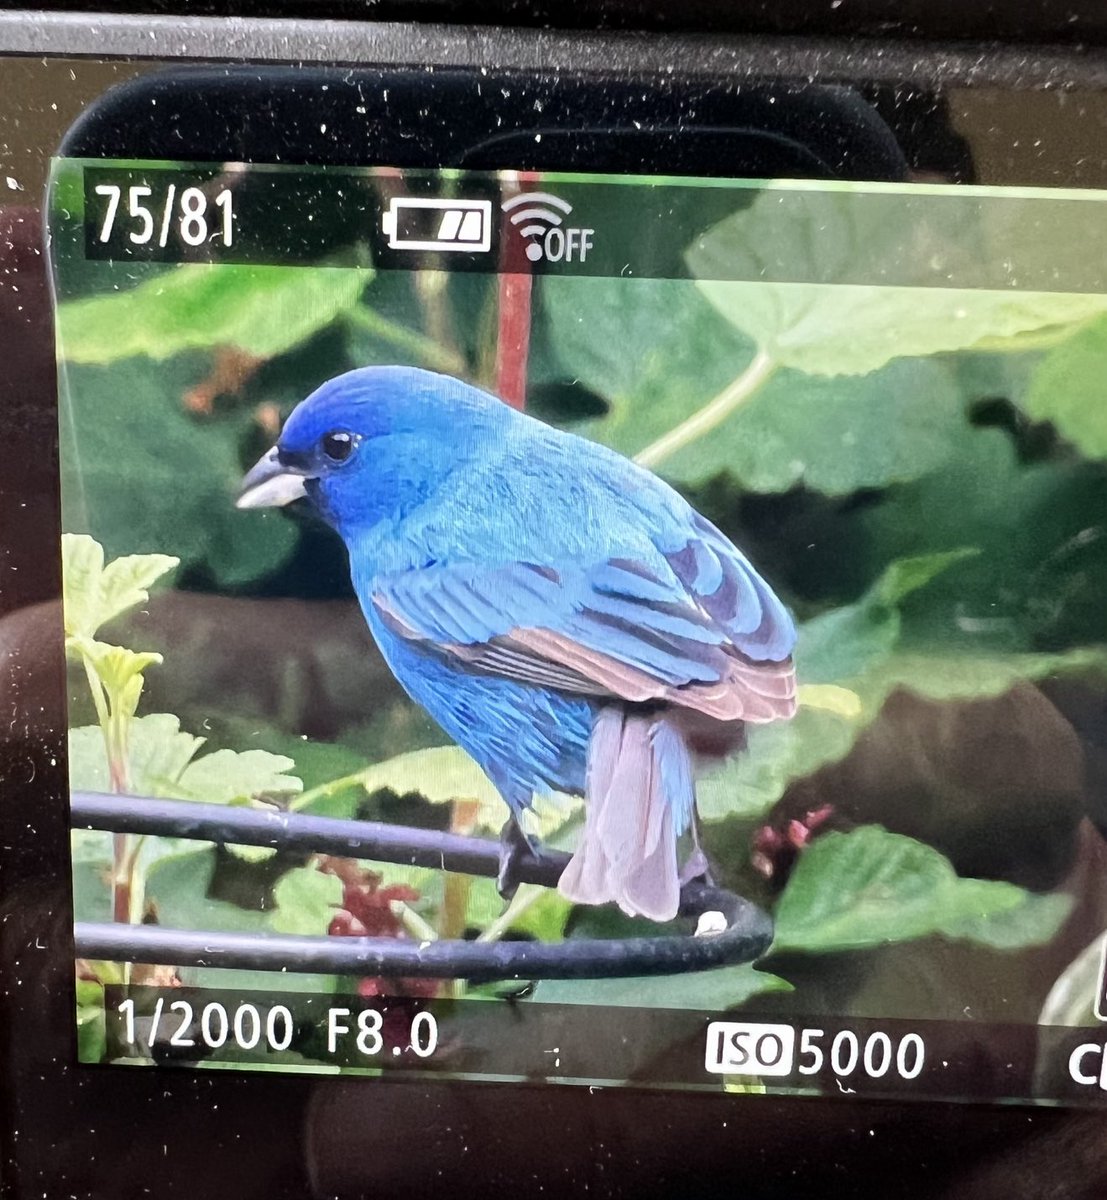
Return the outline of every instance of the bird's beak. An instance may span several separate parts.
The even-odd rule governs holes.
[[[243,478],[236,504],[238,509],[249,509],[282,506],[306,495],[305,486],[305,477],[294,469],[281,462],[278,455],[278,448],[274,445]]]

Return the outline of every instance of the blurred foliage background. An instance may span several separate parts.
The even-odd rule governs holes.
[[[671,979],[540,984],[534,999],[770,1010],[1033,1021],[1077,955],[1107,924],[1102,862],[1107,667],[1107,469],[1107,297],[1064,293],[716,281],[719,263],[756,278],[762,258],[806,255],[822,279],[880,257],[901,230],[858,226],[847,189],[816,191],[782,223],[767,191],[710,220],[688,250],[685,281],[549,276],[534,280],[527,397],[530,413],[634,455],[673,484],[747,552],[799,619],[800,712],[792,722],[754,729],[742,756],[703,769],[698,792],[708,850],[723,882],[773,908],[778,938],[766,963]],[[306,511],[237,512],[232,504],[240,474],[273,442],[289,409],[322,381],[357,365],[400,362],[447,371],[493,390],[499,319],[496,277],[428,271],[90,263],[59,254],[65,530],[69,614],[114,570],[150,599],[104,604],[70,636],[73,786],[113,785],[105,720],[120,720],[127,790],[229,803],[272,804],[488,835],[504,815],[486,780],[400,692],[373,648],[354,603],[341,543]],[[556,895],[526,888],[506,911],[489,882],[146,838],[134,855],[129,917],[184,927],[355,933],[373,927],[400,936],[623,937],[644,927],[607,911],[574,911]],[[106,920],[112,909],[113,849],[108,835],[75,834],[77,917]],[[93,645],[148,651],[133,683],[103,677]],[[539,810],[547,840],[571,847],[580,806],[564,798]],[[182,970],[185,981],[269,987],[267,976]],[[947,236],[995,254],[988,228],[956,228]],[[350,988],[355,982],[304,977],[281,986]],[[404,990],[404,981],[360,981],[362,989]],[[61,180],[54,202],[77,204]]]

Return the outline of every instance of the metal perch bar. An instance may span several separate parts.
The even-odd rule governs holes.
[[[747,900],[696,879],[682,887],[680,913],[688,917],[716,910],[726,919],[726,930],[706,936],[675,935],[624,939],[582,939],[553,944],[529,941],[480,942],[457,940],[426,942],[392,938],[315,937],[174,930],[152,925],[76,923],[75,953],[84,958],[172,965],[394,977],[464,978],[470,980],[607,978],[680,973],[752,961],[767,950],[773,935],[769,915]],[[141,797],[78,792],[71,797],[73,827],[302,850],[493,877],[498,872],[500,848],[498,842],[376,823]],[[561,852],[541,851],[520,863],[520,881],[554,887],[569,857]]]
[[[71,799],[72,826],[106,831],[250,845],[371,860],[495,878],[499,867],[500,843],[442,832],[372,822],[321,817],[308,814],[103,793],[73,792]],[[566,853],[542,850],[538,855],[520,857],[517,874],[519,881],[553,887],[570,859]]]

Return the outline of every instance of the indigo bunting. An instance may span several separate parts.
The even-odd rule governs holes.
[[[582,839],[558,883],[565,897],[584,904],[616,903],[625,913],[666,921],[677,914],[681,881],[677,840],[694,825],[693,760],[741,745],[743,725],[790,717],[795,710],[794,625],[780,601],[739,550],[667,484],[610,449],[545,424],[454,378],[410,368],[374,367],[351,371],[325,383],[293,409],[274,448],[245,476],[238,504],[245,508],[279,505],[305,495],[345,542],[355,591],[376,644],[401,685],[486,772],[512,812],[506,829],[521,837],[519,819],[537,794],[556,791],[585,797]]]

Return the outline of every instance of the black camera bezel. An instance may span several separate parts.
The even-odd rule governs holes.
[[[40,50],[60,68],[65,56],[156,59],[166,74],[146,73],[90,110],[64,139],[64,152],[85,156],[407,165],[658,171],[692,174],[772,174],[797,152],[787,173],[870,179],[925,172],[965,183],[976,178],[971,146],[941,136],[943,110],[974,89],[1005,98],[1011,131],[1061,83],[1076,115],[1066,128],[1058,185],[1107,181],[1098,121],[1107,110],[1107,81],[1102,62],[1059,51],[997,51],[985,62],[977,50],[818,43],[543,33],[515,30],[162,19],[143,52],[144,19],[48,17],[32,32],[0,14],[0,52]],[[854,1195],[880,1195],[910,1170],[919,1188],[958,1179],[990,1153],[1010,1153],[1080,1123],[1088,1138],[1102,1138],[1104,1117],[1042,1109],[962,1105],[552,1089],[526,1085],[326,1080],[325,1095],[313,1077],[76,1067],[73,1023],[62,680],[59,630],[56,676],[48,684],[52,719],[34,722],[10,695],[18,735],[1,743],[0,878],[4,880],[2,1027],[5,1053],[0,1095],[3,1186],[14,1195],[129,1195],[151,1176],[166,1195],[268,1195],[404,1193],[405,1176],[382,1148],[466,1171],[449,1185],[465,1194],[503,1185],[528,1194],[553,1181],[613,1194],[695,1187],[700,1194],[804,1195],[843,1172]],[[55,395],[32,395],[14,417],[15,380],[0,377],[1,424],[10,456],[24,466],[0,492],[0,525],[25,545],[49,546],[35,570],[6,577],[2,608],[11,612],[58,592]],[[332,1174],[312,1154],[334,1154],[342,1139],[302,1144],[322,1112],[345,1106],[361,1118],[348,1120],[352,1166]],[[370,126],[346,100],[359,75],[392,79],[401,103]],[[1025,184],[1039,179],[993,168],[987,183]],[[803,130],[823,137],[821,153],[794,128],[779,137],[784,112]],[[849,110],[858,122],[850,136],[826,120]],[[446,106],[438,121],[419,114],[430,94]],[[893,136],[865,124],[862,110],[880,114]],[[745,146],[744,171],[719,148]],[[268,67],[299,60],[359,66]],[[429,1186],[422,1172],[406,1180],[414,1191]],[[852,95],[865,100],[860,108],[837,107]]]

